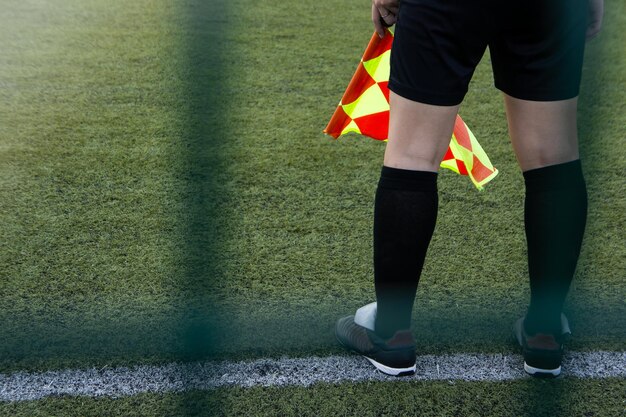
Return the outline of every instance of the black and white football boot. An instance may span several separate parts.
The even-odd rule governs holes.
[[[517,320],[514,326],[514,333],[518,343],[522,347],[522,351],[524,359],[524,370],[532,376],[553,378],[559,376],[561,372],[561,365],[563,353],[563,344],[571,334],[569,323],[565,315],[561,313],[561,334],[556,334],[539,333],[531,335],[527,333],[524,328],[524,317]]]
[[[399,330],[390,339],[383,339],[374,332],[374,324],[376,312],[376,303],[371,303],[357,310],[356,314],[339,319],[336,324],[335,333],[338,340],[344,347],[363,356],[379,370],[387,375],[398,376],[414,375],[416,368],[416,343],[410,330]]]

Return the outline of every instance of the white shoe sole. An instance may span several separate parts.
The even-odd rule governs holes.
[[[555,377],[559,376],[561,372],[561,366],[555,369],[545,369],[533,367],[524,362],[524,369],[528,374],[533,375],[544,375],[548,376],[549,375]]]
[[[416,369],[416,363],[410,367],[406,368],[392,368],[382,364],[378,362],[371,358],[364,356],[367,360],[371,363],[379,370],[384,373],[388,375],[395,376],[400,376],[409,375],[415,373]]]

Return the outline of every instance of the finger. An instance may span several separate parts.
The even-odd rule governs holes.
[[[382,14],[381,17],[381,22],[382,26],[387,27],[389,27],[396,23],[396,15],[392,13],[388,12],[390,13]]]
[[[372,6],[372,19],[375,29],[376,32],[380,38],[384,38],[385,30],[381,22],[382,18],[378,9],[376,6]]]
[[[393,14],[391,14],[385,18],[384,21],[387,27],[393,26],[396,22],[397,20],[397,16]]]
[[[394,25],[395,23],[395,19],[391,20],[392,19],[387,19],[385,20],[381,18],[381,24],[383,28],[388,28]]]

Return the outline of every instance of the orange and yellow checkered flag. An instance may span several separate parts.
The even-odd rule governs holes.
[[[390,69],[390,56],[394,33],[388,28],[385,35],[382,39],[374,33],[354,75],[324,132],[335,138],[352,131],[379,140],[387,140],[389,119],[389,93],[388,84]],[[440,167],[450,169],[462,175],[467,175],[479,190],[497,175],[498,171],[494,168],[486,154],[461,117],[457,116],[451,141]]]

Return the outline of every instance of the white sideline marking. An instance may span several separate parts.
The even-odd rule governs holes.
[[[493,381],[515,380],[528,377],[523,370],[523,358],[519,355],[485,354],[455,354],[451,355],[426,355],[417,357],[417,370],[414,376],[398,378],[387,376],[377,371],[361,356],[341,356],[298,358],[265,359],[237,362],[222,361],[218,362],[174,363],[158,366],[141,366],[104,369],[66,370],[37,373],[18,372],[11,374],[0,374],[0,401],[8,402],[34,400],[46,397],[63,395],[97,397],[101,396],[122,397],[148,392],[179,392],[193,389],[206,390],[222,387],[284,386],[288,385],[305,386],[321,382],[330,383],[372,381],[413,381],[436,380]],[[563,359],[563,373],[564,377],[593,378],[626,377],[626,352],[568,352]]]

